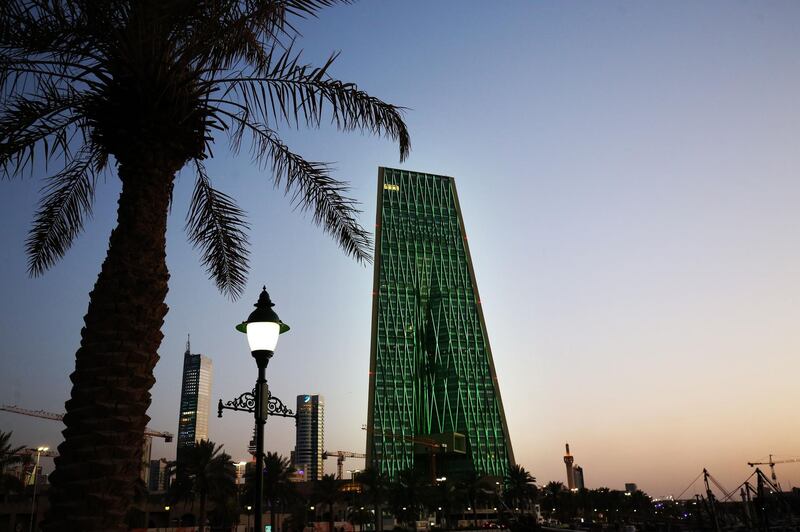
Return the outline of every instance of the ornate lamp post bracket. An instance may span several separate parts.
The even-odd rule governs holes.
[[[218,403],[218,417],[222,418],[224,409],[239,411],[243,411],[254,414],[256,409],[256,405],[255,388],[252,391],[243,393],[238,397],[223,403],[221,398]],[[265,418],[269,416],[291,417],[296,419],[297,415],[290,409],[278,398],[272,395],[268,389],[265,389],[264,397],[265,397],[264,406]]]

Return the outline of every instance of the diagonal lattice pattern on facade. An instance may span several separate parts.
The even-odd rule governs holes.
[[[474,471],[481,475],[503,476],[514,461],[487,334],[454,181],[451,177],[384,168],[379,171],[367,442],[368,464],[393,478],[402,470],[410,468],[438,467],[437,474],[459,477]],[[448,445],[435,447],[437,441]]]

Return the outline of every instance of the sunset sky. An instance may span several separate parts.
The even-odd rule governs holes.
[[[499,2],[453,1],[364,2],[323,11],[319,19],[299,22],[303,37],[294,45],[310,63],[322,64],[330,52],[342,51],[331,72],[383,99],[405,107],[412,140],[412,155],[401,166],[396,145],[384,139],[334,131],[282,130],[286,143],[309,159],[334,162],[337,177],[348,180],[363,207],[362,224],[373,227],[378,165],[455,176],[516,459],[541,482],[564,480],[563,447],[567,440],[590,488],[635,482],[652,496],[678,495],[705,466],[730,490],[750,475],[749,460],[800,457],[800,385],[800,1],[513,1]],[[184,345],[190,332],[193,349],[214,359],[213,399],[231,399],[252,387],[256,372],[245,338],[232,327],[246,317],[265,283],[280,315],[293,328],[281,341],[267,373],[272,391],[287,403],[303,392],[325,395],[325,448],[364,452],[367,405],[372,268],[358,265],[271,184],[269,173],[258,169],[246,154],[233,158],[220,138],[208,167],[217,187],[237,198],[251,219],[252,269],[244,298],[231,303],[209,281],[183,229],[194,176],[187,170],[178,178],[168,234],[169,304],[150,412],[152,428],[176,432]],[[95,215],[66,257],[42,278],[27,278],[24,243],[42,183],[35,178],[0,183],[0,338],[0,403],[63,412],[83,318],[114,222],[119,183],[111,173],[97,195]],[[210,419],[210,436],[237,460],[244,459],[253,421],[245,413]],[[13,430],[16,444],[57,446],[60,424],[0,412],[0,430]],[[272,418],[267,425],[267,448],[287,455],[295,443],[292,421]],[[800,486],[800,463],[776,466],[783,487]],[[156,443],[153,456],[174,457],[174,444]]]

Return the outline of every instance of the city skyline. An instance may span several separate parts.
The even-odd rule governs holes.
[[[796,389],[800,289],[793,278],[800,267],[800,215],[797,211],[800,125],[797,23],[800,7],[796,2],[733,3],[509,3],[505,9],[444,2],[438,5],[365,3],[323,11],[321,19],[300,22],[309,61],[342,50],[332,72],[405,107],[414,146],[407,163],[398,166],[396,147],[383,140],[321,131],[287,131],[287,143],[314,160],[336,161],[337,176],[352,181],[351,195],[363,203],[362,223],[369,228],[374,217],[374,169],[385,165],[457,176],[467,232],[491,339],[516,460],[542,482],[564,479],[563,444],[568,440],[577,449],[590,487],[620,487],[631,481],[653,496],[680,492],[705,466],[729,488],[751,473],[746,461],[800,455],[800,438],[790,419],[800,394]],[[251,218],[252,270],[244,297],[233,303],[217,293],[182,231],[190,185],[186,176],[177,180],[166,248],[171,277],[149,427],[174,431],[184,340],[188,331],[202,352],[215,353],[214,402],[251,390],[256,375],[245,341],[232,327],[247,315],[262,283],[267,285],[280,315],[293,328],[280,342],[267,372],[271,390],[283,400],[312,389],[327,397],[327,440],[333,448],[364,451],[372,269],[358,266],[283,198],[245,156],[234,158],[221,149],[209,163],[221,189],[239,199]],[[2,183],[2,273],[0,402],[62,412],[89,293],[104,257],[119,188],[114,177],[99,186],[94,218],[61,263],[39,279],[28,279],[23,248],[41,182],[29,179]],[[60,424],[0,412],[0,424],[20,444],[57,446]],[[244,416],[212,417],[209,436],[236,459],[244,459],[253,424]],[[266,446],[288,456],[295,437],[292,421],[269,419]],[[800,468],[788,464],[776,469],[785,486],[800,485]],[[154,441],[153,458],[174,455],[174,446]],[[398,27],[408,28],[408,39],[394,38]]]

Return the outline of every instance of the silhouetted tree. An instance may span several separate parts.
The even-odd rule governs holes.
[[[566,492],[566,488],[562,482],[554,481],[549,481],[542,489],[542,499],[541,501],[543,509],[548,512],[549,515],[555,516],[562,502],[560,498],[561,494]]]
[[[354,526],[358,526],[359,531],[363,530],[363,526],[368,523],[372,520],[372,516],[370,512],[364,507],[355,507],[350,509],[347,517],[349,522]]]
[[[64,421],[66,427],[50,488],[49,530],[123,530],[141,457],[141,446],[165,315],[168,274],[165,258],[165,234],[176,172],[189,164],[197,177],[186,223],[189,239],[201,251],[202,261],[220,290],[235,299],[245,287],[248,267],[247,221],[232,198],[214,189],[204,164],[220,135],[227,137],[235,154],[247,142],[255,163],[272,168],[272,180],[336,240],[345,251],[360,261],[369,260],[370,234],[357,223],[358,205],[344,195],[348,186],[332,177],[328,164],[308,161],[289,149],[277,133],[280,125],[319,127],[327,118],[341,131],[359,130],[385,136],[399,142],[401,161],[407,156],[411,143],[399,109],[329,75],[335,54],[319,68],[303,64],[290,43],[297,33],[290,21],[292,16],[312,16],[337,0],[261,0],[169,1],[153,0],[7,0],[0,3],[0,178],[23,176],[39,156],[61,168],[47,179],[27,244],[29,273],[38,276],[64,255],[90,215],[98,178],[112,165],[121,181],[117,222],[97,281],[91,293]]]
[[[199,500],[199,516],[198,521],[200,532],[204,530],[206,519],[206,510],[209,497],[217,501],[224,501],[235,494],[236,487],[235,482],[236,475],[235,468],[230,456],[222,451],[222,446],[208,440],[202,440],[184,449],[181,455],[181,460],[177,465],[177,473],[175,481],[172,485],[170,495],[173,500],[185,500],[190,501]]]
[[[389,484],[388,478],[377,469],[370,467],[360,472],[358,476],[359,483],[363,486],[367,499],[374,509],[375,531],[382,531],[383,527],[382,511],[383,505],[386,500]]]
[[[303,532],[308,522],[310,502],[304,498],[298,497],[291,498],[291,503],[288,508],[289,512],[289,516],[286,522],[286,525],[291,532]]]
[[[270,511],[270,518],[272,530],[277,530],[277,515],[283,503],[291,502],[296,496],[296,491],[291,479],[295,471],[286,457],[273,452],[267,452],[264,458],[263,483],[263,495]],[[255,470],[248,470],[245,479],[245,492],[244,499],[255,508]]]
[[[517,514],[519,509],[525,510],[529,509],[531,502],[537,497],[538,489],[535,483],[536,479],[523,467],[519,465],[512,465],[504,479],[504,495],[508,504]]]
[[[26,448],[22,446],[13,447],[10,442],[14,431],[5,432],[0,430],[0,472],[4,472],[10,466],[22,462],[22,457],[19,453]]]
[[[439,525],[445,528],[449,528],[449,517],[452,513],[454,508],[462,502],[464,498],[464,494],[458,489],[457,485],[448,479],[437,481],[431,487],[431,496],[428,500],[430,501],[430,508],[432,511],[434,506],[441,521]]]
[[[22,463],[24,459],[19,453],[26,448],[22,446],[13,447],[10,442],[14,431],[6,432],[0,431],[0,494],[19,493],[24,490],[24,480],[8,473],[6,469],[13,465]]]
[[[472,514],[473,527],[477,527],[477,508],[479,497],[482,492],[490,487],[488,479],[484,476],[478,474],[473,470],[459,483],[459,487],[471,510]]]
[[[413,468],[409,468],[399,472],[396,480],[391,486],[393,497],[393,504],[395,516],[402,522],[410,524],[418,519],[422,505],[422,501],[423,493],[428,484],[423,473]]]
[[[322,503],[328,506],[328,512],[329,532],[333,532],[335,520],[334,509],[334,504],[342,499],[342,494],[340,490],[340,483],[333,474],[326,474],[319,480],[315,481],[313,489],[315,502]]]

